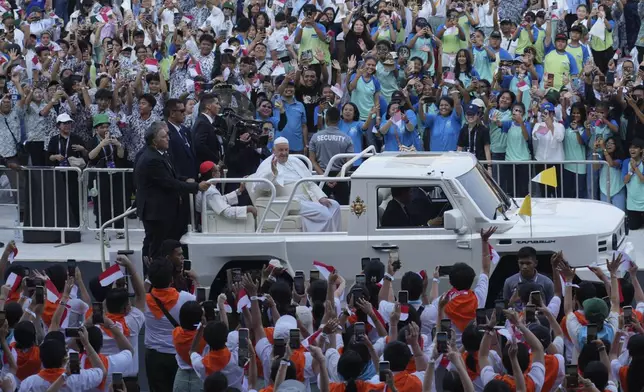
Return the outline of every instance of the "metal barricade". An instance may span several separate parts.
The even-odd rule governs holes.
[[[600,173],[604,166],[609,167],[607,162],[602,160],[541,161],[494,161],[479,161],[484,165],[497,166],[498,170],[494,171],[493,178],[505,192],[514,197],[524,197],[528,194],[543,198],[560,197],[584,199],[599,199],[599,181]],[[532,182],[533,178],[547,168],[555,166],[558,185],[557,189]],[[585,166],[587,174],[578,174],[565,168],[567,167],[576,169]],[[610,189],[610,176],[606,175],[606,189]],[[610,202],[610,195],[608,195],[608,202]]]
[[[0,229],[44,231],[81,231],[84,219],[83,209],[87,203],[83,203],[82,172],[79,167],[30,167],[22,166],[20,170],[16,171],[0,165],[0,172],[8,178],[10,189],[0,189],[0,195],[4,196],[9,192],[9,197],[13,202],[0,204],[0,206],[10,206],[16,208],[17,212],[16,221],[8,225],[0,223]],[[20,211],[24,212],[24,219],[20,220]]]

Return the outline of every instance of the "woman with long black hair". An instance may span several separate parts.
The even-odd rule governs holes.
[[[358,17],[350,27],[350,22],[355,10],[352,10],[343,21],[342,27],[344,35],[345,47],[345,58],[348,59],[352,56],[356,56],[356,61],[359,62],[362,60],[362,54],[367,51],[370,51],[375,45],[375,44],[369,32],[367,20],[362,17]]]

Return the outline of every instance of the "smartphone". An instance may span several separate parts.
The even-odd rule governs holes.
[[[205,300],[206,302],[206,288],[204,287],[198,287],[196,290],[196,301],[200,303],[203,303]]]
[[[572,365],[566,365],[566,372],[565,370],[566,378],[566,386],[568,390],[573,389],[571,388],[576,388],[579,386],[579,382],[578,377],[579,376],[578,369],[577,365],[570,364]]]
[[[44,287],[42,286],[36,286],[35,294],[36,294],[35,298],[36,304],[44,304]]]
[[[632,324],[633,320],[632,315],[633,315],[632,310],[632,306],[624,306],[623,309],[624,324],[627,325],[628,325]]]
[[[277,357],[281,358],[285,355],[286,347],[285,340],[280,338],[278,339],[274,339],[273,350],[273,357],[277,356]]]
[[[587,327],[587,343],[597,340],[597,338],[598,328],[596,324],[588,324]]]
[[[361,271],[365,272],[364,271],[367,265],[370,261],[371,259],[368,257],[364,257],[362,258],[361,259]]]
[[[615,73],[613,72],[607,72],[606,77],[606,84],[611,86],[614,85],[615,81]]]
[[[238,364],[240,367],[244,367],[248,360],[250,355],[248,343],[249,331],[247,328],[240,328],[238,331],[238,339],[239,337],[238,346]]]
[[[436,338],[437,349],[438,353],[447,353],[448,351],[447,343],[448,341],[448,334],[445,332],[438,332]]]
[[[300,270],[296,270],[298,271],[295,271],[295,276],[305,276],[304,271]]]
[[[238,283],[242,281],[242,270],[239,268],[236,268],[232,269],[232,274],[233,282]]]
[[[504,300],[496,300],[495,303],[497,326],[501,326],[501,327],[505,325],[506,317],[503,311],[506,307],[506,304]]]
[[[398,294],[398,300],[400,304],[408,304],[409,299],[408,296],[408,291],[404,290],[400,290]]]
[[[356,322],[354,325],[354,329],[355,341],[358,342],[362,342],[363,339],[366,332],[364,322]]]
[[[207,301],[202,302],[202,307],[204,310],[204,314],[207,321],[213,321],[218,319],[216,312],[216,309],[215,302],[209,300]]]
[[[71,374],[80,374],[80,360],[79,353],[75,352],[70,352],[69,355],[69,366]]]
[[[487,313],[485,308],[481,308],[476,310],[476,325],[479,326],[485,326],[487,323]]]
[[[553,73],[549,73],[547,78],[550,83],[553,83],[554,81],[554,75]]]
[[[310,273],[310,282],[312,282],[316,280],[320,280],[320,272],[317,270],[311,270]]]
[[[382,382],[386,382],[386,371],[390,370],[390,362],[388,361],[382,361],[380,362],[379,363],[379,381]]]
[[[78,338],[79,336],[79,328],[65,328],[65,337],[70,338]]]
[[[539,291],[532,291],[530,294],[530,302],[537,307],[541,307],[542,306],[541,299],[541,292]]]
[[[305,291],[305,284],[304,279],[306,278],[302,275],[297,275],[295,276],[294,277],[294,286],[295,292],[299,295],[304,295]]]
[[[292,350],[296,350],[300,348],[300,333],[299,329],[293,329],[289,330],[289,346]]]
[[[92,323],[95,325],[102,324],[104,323],[103,308],[102,303],[100,302],[94,302],[92,305]]]
[[[355,278],[355,284],[366,285],[366,276],[363,274],[357,274]]]
[[[83,80],[83,76],[81,75],[74,74],[70,77],[72,81],[77,82],[81,82]]]
[[[123,391],[123,377],[122,373],[112,373],[112,388],[114,392],[119,392]]]
[[[532,305],[527,305],[525,309],[525,318],[527,323],[532,323],[536,322],[536,306],[531,304]]]
[[[68,259],[67,262],[68,276],[73,277],[75,276],[76,266],[76,260],[74,259]]]
[[[389,256],[393,263],[394,270],[397,271],[401,268],[401,264],[399,258],[399,253],[397,249],[395,250],[390,251]]]

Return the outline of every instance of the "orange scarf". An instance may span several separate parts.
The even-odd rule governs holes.
[[[226,367],[229,363],[231,358],[231,354],[228,348],[224,347],[225,348],[219,350],[211,351],[207,354],[203,358],[202,362],[206,370],[206,377],[213,373],[220,371]]]
[[[17,367],[16,377],[21,381],[32,375],[37,374],[41,369],[41,362],[39,356],[39,346],[33,346],[25,351],[16,348],[16,342],[12,342],[10,346],[10,351],[15,351],[17,355],[16,361]],[[3,355],[4,364],[8,364],[8,359],[6,355]]]
[[[177,327],[172,331],[173,339],[173,344],[180,358],[185,362],[191,366],[190,349],[195,336],[198,330],[186,330],[181,327]],[[202,338],[199,345],[199,353],[203,352],[206,343]]]
[[[105,388],[108,371],[109,363],[107,356],[106,356],[102,354],[98,354],[99,357],[105,368],[105,373],[103,378],[97,389],[102,390]],[[84,355],[85,357],[84,369],[89,369],[93,368],[88,356]]]
[[[398,373],[394,375],[394,384],[396,388],[400,392],[417,392],[422,390],[422,383],[420,379],[411,373],[404,371]]]
[[[472,290],[465,290],[459,291],[455,289],[451,289],[448,293],[450,299],[445,308],[445,313],[448,317],[460,331],[464,331],[467,326],[476,316],[476,310],[478,307],[478,299]]]
[[[545,378],[544,383],[542,388],[542,392],[549,392],[553,387],[558,375],[559,369],[559,362],[555,355],[546,354],[544,363],[545,369]]]
[[[348,317],[347,322],[351,325],[355,325],[356,322],[359,322],[357,314],[355,312]],[[365,323],[365,330],[367,334],[371,332],[372,326],[368,323],[369,322]]]
[[[290,360],[294,364],[296,371],[296,379],[301,382],[304,382],[304,373],[306,361],[305,354],[305,350],[302,346],[298,349],[293,351],[291,355]]]
[[[476,380],[480,375],[480,368],[478,360],[478,352],[468,353],[470,352],[463,352],[462,355],[462,359],[464,364],[466,364],[466,359],[467,359],[468,355],[469,355],[474,359],[476,371],[472,371],[467,365],[465,365],[465,367],[469,376],[472,381]]]
[[[55,382],[63,373],[65,373],[66,369],[62,368],[51,368],[49,369],[43,369],[38,372],[38,376],[40,377],[51,384]]]
[[[52,324],[51,323],[53,316],[54,313],[58,307],[58,305],[60,302],[59,300],[54,303],[46,299],[43,311],[41,318],[45,323],[48,327]],[[65,313],[61,319],[61,323],[65,316]],[[66,309],[65,312],[66,314]]]
[[[361,380],[356,380],[355,382],[358,392],[375,392],[384,391],[385,385],[384,383],[378,383],[376,384]],[[330,392],[346,392],[346,385],[343,381],[342,383],[330,383],[329,388]]]
[[[6,302],[18,302],[20,299],[20,293],[19,288],[18,290],[10,292],[9,297],[8,297]]]
[[[619,368],[618,374],[619,378],[620,386],[623,392],[628,392],[628,385],[627,376],[628,374],[629,366],[623,366]]]
[[[413,373],[417,371],[416,366],[415,360],[412,358],[408,363],[408,364],[405,369],[406,372]],[[421,348],[424,347],[424,341],[422,337],[419,337],[419,344]],[[388,335],[385,339],[385,344],[389,344],[389,337]],[[343,353],[339,351],[340,355],[341,354]]]
[[[273,345],[274,343],[274,328],[272,327],[266,327],[268,328],[264,328],[265,334],[270,344]]]
[[[582,326],[588,325],[588,322],[584,314],[579,311],[575,311],[574,313],[577,318],[579,322]],[[569,340],[571,340],[566,325],[567,315],[562,318],[560,325],[565,337]]]
[[[157,303],[152,297],[153,294],[163,305],[168,312],[175,306],[178,301],[179,293],[175,288],[155,289],[153,288],[150,293],[146,295],[146,302],[149,309],[156,319],[160,319],[165,315],[161,309],[157,304]]]
[[[125,315],[121,314],[111,313],[105,313],[104,317],[109,319],[116,323],[121,325],[123,334],[124,336],[129,338],[130,334],[130,330],[125,319]],[[103,332],[108,336],[113,338],[113,332],[101,325]]]
[[[494,377],[496,380],[500,380],[504,382],[509,385],[512,392],[516,392],[516,382],[512,376],[506,375],[502,376],[498,375]],[[536,392],[536,388],[534,382],[530,376],[524,375],[524,378],[526,386],[526,392]],[[542,390],[545,392],[547,390]]]
[[[271,385],[265,388],[260,390],[259,392],[272,392],[274,391],[274,387],[275,386]]]

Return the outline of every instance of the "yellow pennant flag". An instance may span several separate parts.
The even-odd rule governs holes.
[[[532,181],[535,182],[553,187],[558,187],[556,168],[554,166],[544,170],[533,178]]]
[[[518,214],[525,222],[525,217],[531,217],[532,213],[531,206],[531,196],[527,195],[524,199],[522,204],[519,210]]]

